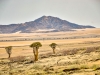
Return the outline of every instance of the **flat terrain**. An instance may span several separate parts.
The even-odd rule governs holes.
[[[91,29],[79,29],[75,31],[63,32],[37,33],[22,33],[4,34],[0,34],[0,71],[0,75],[100,75],[100,28],[95,28]],[[37,41],[42,43],[43,47],[39,48],[39,61],[38,61],[35,63],[31,63],[34,57],[33,58],[33,53],[32,48],[29,47],[30,44]],[[13,46],[11,58],[13,59],[11,60],[7,59],[8,55],[4,47],[6,47],[7,46]],[[53,43],[53,42],[58,44],[58,45],[56,49],[56,54],[54,54],[53,55],[52,50],[49,46],[49,44]],[[10,62],[10,67],[9,65]],[[21,60],[18,60],[19,59]],[[15,62],[12,62],[13,61]]]

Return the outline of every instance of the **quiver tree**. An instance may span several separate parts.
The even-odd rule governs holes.
[[[38,61],[38,51],[39,47],[42,47],[42,44],[40,42],[36,42],[34,43],[33,43],[29,46],[32,48],[33,48],[34,60],[34,61]]]
[[[8,55],[8,58],[12,57],[11,56],[11,52],[12,54],[11,49],[12,51],[12,46],[7,46],[9,47],[5,47],[6,51]]]
[[[54,55],[55,54],[55,50],[57,45],[56,43],[52,43],[49,45],[53,50]]]

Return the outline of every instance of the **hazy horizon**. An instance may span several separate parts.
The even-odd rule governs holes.
[[[63,20],[66,20],[73,23],[81,25],[90,25],[95,27],[100,28],[100,8],[99,10],[100,5],[100,1],[98,0],[49,0],[51,1],[43,0],[19,0],[21,1],[17,0],[0,0],[0,25],[16,24],[21,23],[29,22],[30,21],[34,21],[34,20],[39,18],[45,15],[46,16],[50,16],[57,17]]]

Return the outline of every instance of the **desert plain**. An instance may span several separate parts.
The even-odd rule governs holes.
[[[45,33],[19,33],[19,32],[8,34],[0,34],[0,75],[100,75],[100,28],[93,28],[89,29],[76,29],[72,31],[53,32]],[[38,61],[34,62],[34,57],[32,48],[29,46],[34,42],[41,42],[42,46],[42,47],[39,48],[39,57]],[[5,49],[6,46],[12,46],[12,52],[11,57],[12,58],[8,59],[8,55]],[[52,43],[56,43],[57,45],[55,52],[57,53],[53,54],[52,48],[48,45]]]

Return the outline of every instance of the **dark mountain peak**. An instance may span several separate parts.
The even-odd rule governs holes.
[[[49,16],[44,16],[46,15],[42,16],[41,18],[45,18]]]
[[[45,15],[40,18],[45,18],[52,17],[54,16],[45,16]]]
[[[19,31],[23,33],[29,32],[27,33],[32,32],[37,32],[39,30],[46,30],[61,31],[68,31],[74,29],[90,28],[95,28],[92,26],[88,26],[80,25],[68,22],[69,21],[63,20],[57,17],[47,16],[43,16],[33,21],[23,23],[19,24],[15,24],[5,25],[0,25],[0,33],[12,33],[19,32]]]
[[[41,20],[45,20],[49,19],[49,16],[43,16],[42,15]]]
[[[44,16],[46,15],[43,16],[37,19],[45,20],[50,19],[60,19],[61,21],[61,19],[56,17],[50,16]]]

